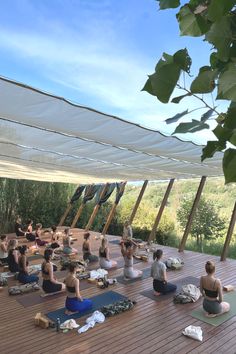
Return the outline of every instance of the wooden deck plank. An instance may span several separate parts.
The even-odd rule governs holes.
[[[236,341],[235,331],[236,327],[235,317],[217,327],[213,327],[191,317],[190,313],[194,308],[199,306],[200,302],[194,304],[180,305],[174,305],[171,298],[158,302],[152,300],[141,295],[141,291],[152,288],[152,279],[148,278],[131,284],[119,284],[109,288],[126,296],[137,302],[133,310],[108,319],[103,324],[97,325],[84,334],[78,334],[76,330],[66,333],[57,333],[52,329],[43,330],[34,326],[33,319],[37,312],[48,312],[64,306],[65,297],[49,299],[49,301],[25,308],[16,301],[16,296],[9,296],[6,289],[0,292],[0,331],[1,335],[0,346],[0,353],[6,354],[17,353],[21,354],[44,353],[62,353],[66,354],[81,353],[89,354],[106,353],[110,354],[117,353],[132,353],[136,354],[147,353],[189,353],[193,354],[198,353],[235,353]],[[176,249],[169,247],[161,247],[164,251],[165,258],[176,256],[183,258],[185,264],[182,270],[168,272],[168,277],[170,281],[174,282],[178,279],[189,275],[199,277],[204,273],[204,267],[206,260],[211,259],[216,262],[217,276],[223,280],[223,284],[232,283],[236,286],[236,277],[235,272],[236,260],[228,260],[222,263],[218,257],[187,251],[183,254],[179,254]],[[183,336],[181,332],[188,324],[201,325],[204,339],[202,343],[193,340]],[[78,237],[73,246],[79,249],[79,253],[81,257],[82,235],[82,230],[73,229],[73,236]],[[90,297],[104,292],[95,286],[82,291],[83,297]],[[97,252],[101,241],[93,239],[96,233],[92,233],[92,248]],[[151,258],[148,263],[142,262],[135,264],[135,268],[143,269],[151,266]],[[111,244],[110,248],[117,258],[120,258],[119,246]],[[122,274],[122,268],[108,273],[114,277]],[[84,324],[86,317],[77,320],[80,325]],[[34,260],[31,264],[38,264],[41,260]],[[42,236],[47,240],[48,235]],[[44,247],[39,250],[43,253]],[[14,284],[14,279],[9,283]],[[109,239],[117,239],[116,236]]]

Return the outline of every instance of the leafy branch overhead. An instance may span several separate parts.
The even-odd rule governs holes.
[[[209,63],[200,68],[197,76],[193,77],[189,88],[186,88],[185,81],[183,85],[180,84],[180,78],[184,75],[190,75],[190,71],[192,62],[187,49],[181,49],[173,54],[163,53],[162,57],[158,62],[155,68],[155,72],[149,76],[142,90],[156,97],[160,102],[165,103],[171,102],[177,104],[185,98],[190,97],[197,99],[204,105],[198,109],[205,109],[205,113],[201,115],[200,120],[193,119],[189,122],[180,123],[175,130],[174,134],[178,133],[192,133],[204,129],[211,129],[207,122],[213,115],[217,126],[212,130],[216,137],[216,141],[209,141],[203,150],[202,161],[206,158],[210,158],[218,151],[224,151],[223,163],[223,167],[226,183],[231,182],[236,182],[236,148],[232,147],[236,145],[236,0],[188,0],[184,6],[180,6],[180,0],[156,0],[159,4],[160,10],[180,7],[176,17],[179,24],[180,32],[180,36],[202,37],[204,41],[208,42],[214,50],[209,53]],[[229,109],[225,112],[218,112],[214,104],[209,105],[208,100],[202,97],[213,93],[217,100],[224,100],[229,101]],[[167,124],[176,122],[186,115],[188,115],[195,110],[191,110],[187,109],[166,120]],[[176,88],[185,91],[182,95],[172,98],[171,96]],[[230,148],[227,148],[227,143],[234,145]]]

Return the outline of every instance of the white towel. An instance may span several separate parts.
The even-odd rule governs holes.
[[[187,327],[186,327],[182,333],[186,336],[190,337],[194,339],[202,342],[203,339],[202,330],[200,326],[195,326],[191,325]]]

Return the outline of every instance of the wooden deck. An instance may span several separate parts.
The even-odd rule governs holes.
[[[51,353],[109,353],[133,353],[137,354],[158,353],[193,353],[236,353],[236,316],[217,327],[214,327],[191,317],[189,313],[201,303],[182,305],[174,305],[171,298],[158,303],[139,294],[142,290],[152,288],[152,280],[149,278],[129,285],[118,284],[109,288],[138,302],[132,310],[108,319],[103,324],[99,324],[82,335],[75,330],[65,333],[58,333],[53,329],[42,329],[34,326],[33,318],[37,312],[45,313],[55,310],[64,306],[65,296],[53,298],[46,302],[26,308],[16,301],[17,296],[9,296],[6,287],[0,293],[0,354],[15,353],[21,354]],[[199,277],[204,273],[204,263],[210,258],[216,262],[217,276],[222,279],[223,284],[230,283],[236,285],[236,260],[229,260],[223,263],[216,257],[187,251],[181,255],[185,263],[183,270],[168,272],[168,277],[171,282],[189,275]],[[202,327],[204,341],[201,343],[181,335],[182,330],[190,324]],[[84,297],[90,297],[108,290],[100,290],[95,285],[81,292]],[[172,256],[179,256],[176,249],[168,247],[162,247],[166,258]],[[82,236],[81,230],[73,229],[73,236],[78,235],[78,241],[73,245],[81,250]],[[151,259],[149,263],[144,262],[134,265],[138,269],[144,269],[151,265]],[[95,232],[92,236],[92,244],[94,251],[98,249],[100,242],[94,239]],[[110,244],[111,251],[118,256],[119,246]],[[116,276],[122,273],[122,269],[110,272],[110,276]],[[84,324],[85,317],[77,320],[80,325]],[[38,259],[34,264],[41,263]],[[109,240],[117,238],[111,236]]]

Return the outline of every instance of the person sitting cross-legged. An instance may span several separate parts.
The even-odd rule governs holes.
[[[42,229],[42,225],[43,224],[39,223],[37,225],[36,223],[35,237],[35,241],[37,246],[45,246],[48,242],[49,241],[42,240],[41,237]]]
[[[130,240],[124,241],[122,240],[120,244],[121,248],[121,252],[124,259],[124,278],[131,279],[137,278],[142,276],[142,271],[134,269],[133,266],[133,256],[136,250],[137,246],[137,245],[134,241]]]
[[[19,272],[19,263],[18,265],[19,252],[17,247],[18,245],[18,240],[16,239],[10,239],[8,245],[8,256],[7,260],[9,269],[10,272],[14,273]]]
[[[160,248],[153,253],[153,257],[154,261],[151,268],[151,276],[153,279],[153,283],[154,295],[158,296],[159,295],[164,295],[175,291],[177,287],[175,286],[177,285],[167,282],[166,265],[162,261],[163,252]]]
[[[78,312],[83,312],[91,309],[93,305],[92,301],[89,299],[83,299],[83,298],[80,293],[79,283],[79,279],[76,278],[76,271],[78,267],[76,263],[71,263],[69,266],[69,272],[65,280],[66,288],[67,292],[67,296],[65,304],[66,310],[66,314],[70,315],[70,314]]]
[[[1,235],[0,238],[0,263],[3,265],[7,265],[8,255],[8,240],[6,235]]]
[[[78,254],[78,250],[72,247],[72,244],[70,234],[70,228],[68,227],[66,227],[64,231],[64,235],[62,240],[63,244],[63,252],[65,255],[69,255],[75,253],[73,254]]]
[[[113,268],[117,266],[117,262],[109,258],[109,251],[108,240],[104,237],[101,242],[101,245],[99,249],[99,259],[100,267],[105,269],[109,269]]]
[[[19,270],[18,279],[21,283],[25,284],[34,282],[38,282],[39,278],[36,274],[30,272],[28,268],[29,263],[28,262],[26,254],[27,250],[27,246],[25,245],[21,245],[23,246],[18,247],[20,254],[19,258],[18,259]]]
[[[51,249],[46,249],[44,252],[44,261],[42,264],[41,269],[42,273],[43,281],[42,287],[45,293],[52,293],[61,291],[65,290],[65,285],[61,282],[57,281],[54,275],[54,271],[56,268],[54,264],[51,261],[53,254],[53,250]]]
[[[96,255],[92,254],[91,247],[90,234],[89,232],[85,232],[84,235],[84,241],[82,247],[83,257],[84,261],[88,260],[88,261],[92,263],[92,262],[96,262],[98,261],[98,257]]]
[[[215,278],[215,265],[212,261],[207,261],[205,267],[207,275],[201,277],[200,282],[200,290],[204,298],[203,303],[203,308],[205,311],[207,317],[213,317],[221,315],[226,312],[230,311],[230,304],[226,302],[223,302],[222,286],[220,279]]]

